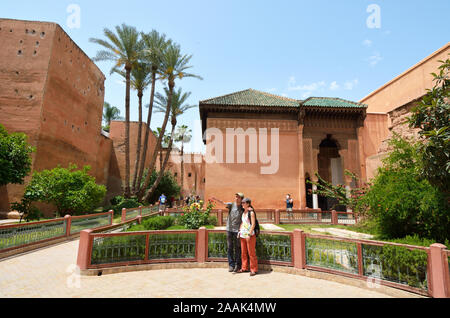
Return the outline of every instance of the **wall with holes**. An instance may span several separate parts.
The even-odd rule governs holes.
[[[2,46],[0,53],[0,121],[9,132],[23,132],[28,135],[30,144],[37,148],[33,156],[33,170],[51,169],[59,165],[66,167],[72,162],[80,166],[91,165],[91,175],[97,178],[97,183],[107,184],[112,147],[112,141],[101,133],[101,126],[104,95],[104,75],[82,50],[75,44],[59,25],[53,23],[0,19],[0,42]],[[9,185],[0,189],[0,211],[9,211],[10,203],[21,200],[25,185]],[[47,206],[41,206],[48,216],[54,209]],[[26,177],[25,184],[29,181],[30,177]]]

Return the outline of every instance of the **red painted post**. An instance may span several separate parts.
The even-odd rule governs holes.
[[[297,229],[296,228],[293,232],[293,244],[292,248],[294,264],[294,268],[300,269],[304,269],[305,267],[304,263],[306,263],[304,259],[305,255],[305,249],[304,238],[303,234],[304,234],[303,230]]]
[[[337,225],[338,223],[338,216],[336,211],[334,210],[332,210],[332,223],[333,225]]]
[[[111,213],[111,220],[110,225],[114,224],[113,223],[114,216],[114,212],[115,211],[111,210],[108,212]]]
[[[126,220],[126,209],[124,208],[122,210],[121,221],[123,224]]]
[[[206,255],[208,242],[207,241],[207,237],[206,228],[202,227],[198,230],[197,234],[198,236],[196,249],[197,251],[197,262],[200,263],[205,263],[206,261]]]
[[[430,246],[430,263],[428,277],[431,277],[432,293],[432,298],[450,298],[450,294],[449,287],[446,281],[447,277],[448,266],[444,267],[447,263],[445,250],[446,246],[442,244],[436,243]]]
[[[275,224],[280,224],[280,213],[279,209],[276,209],[275,212]]]
[[[317,214],[319,223],[320,222],[322,222],[322,211],[319,212],[318,210]]]
[[[79,244],[77,260],[77,264],[81,271],[82,270],[86,270],[90,264],[91,260],[90,260],[92,244],[91,243],[91,238],[90,233],[91,235],[92,230],[88,229],[89,230],[85,230],[81,231]]]
[[[218,220],[218,226],[221,226],[219,227],[223,226],[223,213],[221,209],[219,209],[217,214]]]
[[[66,225],[66,237],[70,236],[71,226],[71,219],[72,219],[71,215],[65,215]]]
[[[364,274],[363,262],[362,245],[361,243],[357,243],[357,247],[358,265],[358,274],[359,276],[363,276]]]
[[[142,216],[142,208],[144,207],[140,206],[139,209],[139,215]]]

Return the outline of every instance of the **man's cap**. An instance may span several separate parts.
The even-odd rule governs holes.
[[[236,193],[237,196],[238,194],[239,198],[240,196],[242,200],[244,198],[244,194],[239,192],[240,193]]]

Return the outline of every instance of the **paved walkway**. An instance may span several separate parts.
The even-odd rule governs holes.
[[[76,240],[0,261],[0,297],[43,297],[47,298],[60,297],[66,298],[75,297],[136,297],[155,298],[166,297],[175,298],[206,297],[219,298],[244,296],[265,298],[278,297],[294,298],[335,297],[379,298],[389,296],[375,291],[355,287],[330,281],[277,272],[262,272],[253,278],[246,274],[233,274],[224,269],[175,269],[132,272],[98,276],[79,276],[74,273],[78,247],[78,240]]]

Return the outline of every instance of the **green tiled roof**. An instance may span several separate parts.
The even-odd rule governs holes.
[[[349,101],[338,98],[318,97],[311,97],[303,102],[302,105],[305,106],[321,107],[340,108],[367,108],[367,105],[359,103]]]
[[[259,91],[252,89],[248,89],[242,91],[206,100],[200,102],[200,104],[219,105],[244,106],[256,106],[279,107],[300,107],[300,101],[267,93]]]

